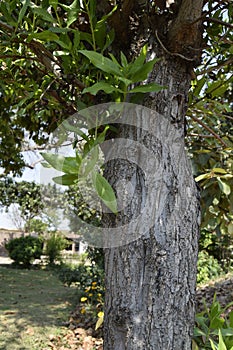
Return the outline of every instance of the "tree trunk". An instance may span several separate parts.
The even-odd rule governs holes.
[[[152,40],[153,53],[162,58],[154,68],[148,82],[154,81],[168,88],[158,93],[151,93],[144,101],[144,105],[157,112],[149,128],[143,128],[147,121],[145,114],[140,120],[138,127],[125,125],[119,128],[118,138],[131,140],[148,149],[148,158],[157,165],[150,175],[150,186],[146,183],[144,169],[140,169],[140,151],[135,150],[138,162],[133,163],[124,159],[111,160],[106,168],[105,175],[113,186],[124,178],[132,184],[133,194],[131,201],[116,217],[109,215],[105,220],[108,226],[122,227],[122,232],[128,229],[129,243],[105,249],[106,292],[104,332],[104,350],[191,350],[191,341],[194,323],[195,305],[196,271],[198,249],[199,221],[200,216],[198,191],[193,178],[190,164],[187,159],[184,142],[185,120],[192,68],[197,63],[198,57],[188,56],[188,48],[197,52],[200,47],[200,32],[198,22],[193,21],[201,15],[202,1],[183,0],[176,19],[170,26],[170,30],[167,34],[167,49],[160,39],[157,30]],[[150,219],[148,228],[142,225],[144,232],[136,233],[141,227],[127,225],[132,220],[137,219],[143,211],[148,197],[149,197],[148,215]],[[118,154],[125,154],[125,147],[123,142],[121,151],[119,146]],[[184,32],[193,20],[192,31],[186,30],[186,37]],[[159,185],[153,178],[160,178]],[[183,42],[179,41],[181,33]]]

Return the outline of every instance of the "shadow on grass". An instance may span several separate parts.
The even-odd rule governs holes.
[[[75,288],[73,289],[63,286],[53,272],[49,270],[33,269],[27,270],[12,268],[11,265],[4,266],[0,265],[0,349],[8,350],[28,350],[43,349],[48,339],[48,335],[57,331],[59,327],[62,328],[69,317],[69,313],[77,301]]]

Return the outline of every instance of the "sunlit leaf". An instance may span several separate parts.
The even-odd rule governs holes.
[[[227,173],[226,170],[225,170],[221,168],[214,168],[211,170],[215,173],[217,173],[226,174]]]
[[[228,184],[220,179],[218,176],[217,179],[219,186],[220,189],[224,194],[229,195],[231,193],[231,189],[229,185],[230,184]]]
[[[93,171],[92,174],[93,184],[95,188],[98,195],[103,202],[112,212],[116,214],[117,212],[117,202],[115,194],[111,186],[107,180],[100,174],[97,172]]]
[[[53,177],[52,180],[57,184],[66,186],[70,186],[75,184],[78,180],[78,179],[77,175],[68,174],[64,174],[64,175],[56,177]]]
[[[198,182],[204,179],[210,178],[211,174],[210,176],[210,173],[205,173],[207,174],[202,174],[195,178],[195,181]]]
[[[219,341],[218,350],[227,350],[227,349],[222,336],[221,330],[219,328]]]
[[[79,168],[79,166],[77,162],[76,157],[66,157],[58,154],[50,153],[41,153],[42,157],[55,169],[70,174],[78,174]]]
[[[96,323],[95,330],[96,330],[101,327],[102,323],[103,325],[104,317],[104,313],[103,312],[99,312],[98,315],[98,319]]]

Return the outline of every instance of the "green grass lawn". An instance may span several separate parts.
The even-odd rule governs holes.
[[[67,329],[63,325],[69,318],[69,313],[76,300],[74,289],[63,286],[54,274],[51,271],[31,269],[32,270],[15,269],[10,267],[0,267],[0,350],[52,350],[48,343],[54,336],[61,335],[61,339],[67,333]]]

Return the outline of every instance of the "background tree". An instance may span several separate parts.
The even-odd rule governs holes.
[[[13,205],[12,220],[16,224],[17,228],[24,229],[30,233],[30,224],[35,216],[41,213],[43,206],[41,194],[40,186],[26,181],[18,182],[9,177],[7,177],[0,181],[0,203],[1,207],[8,211],[9,210],[11,211],[10,207]]]
[[[22,167],[32,165],[24,163],[21,152],[31,145],[22,140],[26,129],[29,133],[29,139],[33,139],[40,147],[46,143],[49,134],[54,131],[61,121],[81,109],[97,103],[119,100],[141,103],[166,117],[173,127],[185,136],[185,113],[188,124],[187,144],[193,158],[195,174],[203,187],[203,210],[206,220],[204,224],[209,231],[231,233],[232,208],[231,204],[232,164],[229,157],[232,147],[231,123],[232,89],[232,78],[228,70],[232,60],[232,4],[228,1],[175,1],[173,5],[168,1],[121,1],[117,3],[106,1],[80,1],[54,2],[8,1],[0,4],[1,20],[0,25],[2,33],[0,87],[2,100],[1,117],[1,165],[7,174],[11,171],[20,174]],[[139,240],[126,246],[106,251],[106,289],[105,332],[106,338],[105,349],[160,349],[189,349],[194,315],[195,267],[197,252],[197,195],[192,178],[184,179],[177,168],[178,159],[174,159],[174,163],[163,164],[169,170],[162,175],[169,186],[170,203],[166,204],[160,226],[154,227]],[[116,65],[115,58],[120,62],[121,67],[137,57],[145,43],[148,43],[147,59],[151,59],[155,55],[160,58],[147,78],[141,72],[148,73],[142,60],[140,78],[136,83],[138,93],[127,95],[134,87],[136,82],[124,80],[91,58],[90,51],[109,57]],[[129,167],[119,159],[117,163],[108,163],[105,174],[111,183],[115,183],[117,174],[110,171],[117,166],[119,173],[130,179],[136,176],[139,193],[128,214],[130,219],[141,211],[140,197],[145,191],[142,182],[143,176],[137,168]],[[193,202],[188,204],[189,212],[185,218],[178,217],[172,222],[170,213],[174,213],[172,206],[177,188],[181,188],[184,183],[193,190]],[[130,138],[142,144],[144,135],[130,128],[118,128],[118,137]],[[138,92],[149,91],[139,83],[143,79],[149,84],[155,82],[168,88],[157,93],[154,84],[152,91],[144,95]],[[112,215],[104,220],[110,225],[122,224],[126,218],[123,211],[117,220]],[[147,147],[156,152],[155,137],[147,141]],[[172,150],[175,141],[167,140],[166,146]],[[159,245],[158,232],[163,232],[163,243]],[[191,91],[188,97],[191,80],[193,80]],[[90,133],[87,143],[94,137]],[[89,50],[85,54],[79,50]],[[209,225],[210,217],[214,221]],[[188,101],[191,108],[187,110]]]

